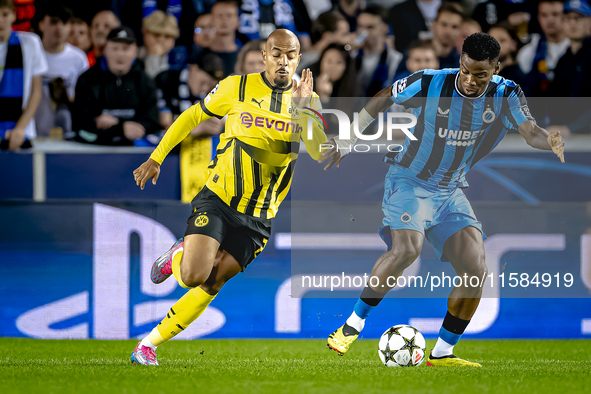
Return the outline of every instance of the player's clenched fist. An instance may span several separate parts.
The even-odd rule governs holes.
[[[549,134],[547,139],[550,146],[553,151],[560,159],[562,163],[565,163],[564,156],[564,149],[565,143],[561,136],[560,135],[560,131],[556,131],[555,133]]]
[[[136,183],[143,190],[146,182],[151,178],[153,179],[152,182],[155,186],[160,173],[160,164],[153,159],[149,159],[133,172]]]

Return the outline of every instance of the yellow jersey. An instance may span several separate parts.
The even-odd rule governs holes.
[[[200,123],[212,117],[222,118],[227,115],[224,133],[220,135],[220,141],[214,158],[209,165],[206,186],[231,207],[244,214],[265,219],[273,218],[289,190],[301,139],[303,140],[311,157],[316,160],[321,156],[320,145],[328,140],[320,121],[309,122],[310,117],[315,117],[313,110],[296,108],[291,101],[291,85],[284,89],[273,87],[266,78],[264,73],[231,76],[223,80],[201,101],[182,113],[169,129],[150,157],[161,164],[168,153]],[[320,100],[314,92],[310,107],[315,110],[320,109]],[[308,130],[309,123],[313,127]]]

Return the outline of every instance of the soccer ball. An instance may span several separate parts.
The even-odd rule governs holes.
[[[379,341],[378,350],[378,354],[383,364],[389,367],[393,367],[408,366],[406,367],[418,366],[422,363],[424,359],[426,342],[423,336],[418,330],[411,326],[402,324],[391,327],[383,333]]]

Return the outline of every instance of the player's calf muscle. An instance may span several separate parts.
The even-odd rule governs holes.
[[[401,246],[389,251],[380,257],[374,266],[371,274],[380,280],[380,285],[388,286],[387,281],[389,277],[394,277],[396,278],[402,274],[404,270],[414,262],[420,253],[420,248],[417,248],[412,245],[399,245]],[[377,289],[376,289],[376,291],[382,291]]]

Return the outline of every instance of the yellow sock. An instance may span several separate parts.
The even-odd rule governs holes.
[[[183,253],[183,251],[179,251],[181,252],[176,253],[173,257],[171,266],[173,274],[180,286],[186,289],[190,289],[192,288],[188,286],[182,281],[180,269],[180,265]]]
[[[171,339],[185,329],[204,312],[207,307],[215,297],[207,293],[199,287],[190,290],[172,306],[167,315],[149,335],[148,337],[153,345],[157,346]]]

